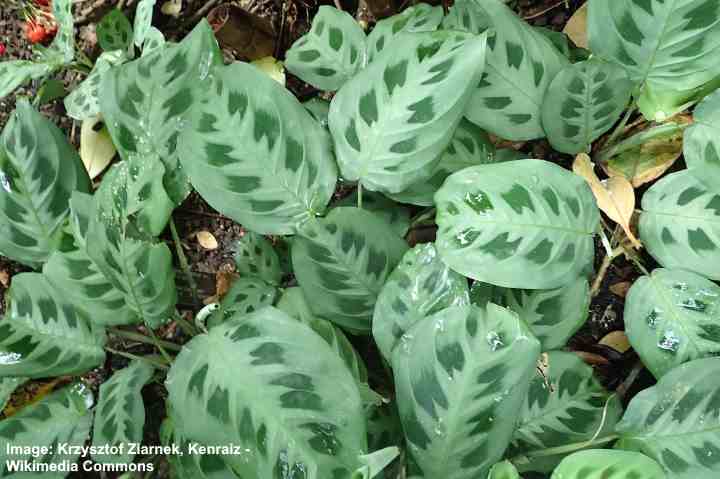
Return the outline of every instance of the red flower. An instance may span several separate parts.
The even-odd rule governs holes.
[[[27,38],[30,42],[34,44],[43,42],[47,36],[47,32],[44,26],[33,21],[25,23],[25,34]]]
[[[6,46],[2,43],[0,43],[0,56],[3,56],[6,52]]]

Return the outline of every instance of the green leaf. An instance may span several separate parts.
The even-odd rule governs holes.
[[[63,234],[62,228],[69,211],[68,204],[72,192],[76,190],[87,192],[89,188],[89,180],[79,157],[60,129],[31,107],[27,100],[22,99],[17,101],[17,107],[4,129],[0,138],[0,225],[0,252],[11,259],[27,264],[33,264],[45,261],[60,244]]]
[[[2,377],[0,380],[0,411],[3,411],[8,402],[15,390],[23,384],[28,381],[28,378],[22,377]]]
[[[58,30],[49,48],[41,54],[41,60],[44,56],[48,60],[57,58],[57,62],[67,65],[73,61],[75,55],[74,26],[74,21],[72,13],[73,0],[54,0],[52,3],[52,12],[54,20],[58,26]]]
[[[240,477],[272,477],[278,474],[299,477],[308,471],[308,478],[347,477],[362,464],[358,458],[366,449],[365,425],[360,396],[356,383],[340,358],[325,341],[308,327],[272,307],[248,315],[237,316],[214,328],[206,335],[196,336],[181,352],[172,366],[167,379],[171,416],[182,435],[191,440],[210,445],[238,444],[247,453],[240,456],[225,456]]]
[[[527,290],[503,288],[480,282],[474,282],[470,291],[471,301],[481,307],[490,302],[506,307],[517,313],[529,327],[541,343],[543,352],[563,348],[567,342],[582,326],[587,320],[591,298],[589,284],[586,278],[578,278],[562,287],[549,290]]]
[[[286,289],[281,296],[277,303],[276,307],[291,317],[296,319],[308,325],[310,325],[318,319],[311,310],[300,287],[295,286]]]
[[[155,27],[150,27],[145,39],[143,46],[142,56],[148,56],[153,53],[164,48],[168,44],[163,33]]]
[[[426,478],[473,479],[486,476],[491,466],[501,458],[515,428],[516,415],[525,398],[540,350],[540,345],[517,315],[490,303],[487,308],[469,306],[449,308],[419,322],[404,335],[402,344],[394,349],[392,361],[400,415],[411,455]]]
[[[243,315],[251,313],[264,307],[273,305],[278,293],[277,289],[260,278],[256,276],[246,276],[236,279],[233,283],[230,289],[221,301],[219,307],[208,320],[208,326],[213,327],[238,314]]]
[[[403,442],[403,433],[396,405],[393,401],[392,403],[372,406],[368,408],[367,417],[368,439],[369,450],[378,450],[392,446],[400,446]]]
[[[657,269],[649,276],[642,276],[631,286],[626,299],[624,317],[628,339],[646,367],[658,378],[684,362],[720,353],[720,287],[701,276],[688,271],[678,270]]]
[[[291,93],[254,66],[242,63],[235,63],[214,72],[214,85],[203,101],[192,106],[192,126],[185,131],[181,144],[181,161],[193,185],[204,199],[218,211],[260,234],[293,234],[298,224],[322,212],[333,194],[337,178],[328,135],[301,105]]]
[[[406,252],[400,263],[388,278],[381,290],[376,303],[373,317],[372,330],[375,341],[384,357],[390,361],[394,349],[402,340],[403,335],[416,324],[425,318],[444,309],[455,306],[468,306],[470,302],[467,279],[451,270],[441,261],[434,244],[426,243],[417,246]]]
[[[533,377],[527,397],[520,411],[520,418],[507,454],[514,457],[545,449],[579,443],[607,435],[612,432],[622,413],[622,406],[616,395],[612,395],[605,390],[593,375],[593,368],[587,365],[574,353],[552,351],[547,355],[548,370],[546,374],[547,378],[537,374]],[[520,471],[538,471],[548,473],[563,459],[564,455],[560,454],[555,456],[531,458],[530,462],[521,466]]]
[[[82,311],[75,309],[73,304],[68,301],[63,291],[55,289],[43,275],[36,273],[22,273],[14,276],[9,293],[9,307],[0,330],[0,376],[21,376],[34,378],[76,374],[83,373],[102,363],[105,357],[103,347],[105,340],[103,330],[97,330],[90,324]]]
[[[624,451],[603,450],[597,449],[577,452],[565,458],[552,475],[551,479],[625,479],[629,478],[640,479],[665,479],[665,474],[660,466],[653,460],[642,454]]]
[[[337,90],[367,64],[367,57],[364,31],[353,17],[348,13],[329,6],[320,6],[313,20],[310,31],[294,43],[286,54],[285,67],[292,73],[318,89],[332,91]]]
[[[132,27],[129,21],[122,11],[118,9],[113,9],[103,17],[97,25],[96,30],[98,42],[103,50],[106,52],[117,50],[128,52],[129,57],[133,56],[134,50],[132,45],[133,41],[133,32]]]
[[[64,103],[68,116],[77,120],[84,120],[95,117],[100,113],[99,92],[101,81],[104,74],[114,66],[123,63],[126,59],[125,53],[121,51],[112,51],[110,52],[105,52],[98,57],[92,70],[86,79],[82,82],[65,98]]]
[[[316,97],[307,101],[302,104],[315,120],[324,128],[328,128],[328,121],[330,102],[327,101],[318,97]]]
[[[664,90],[660,89],[656,91],[651,85],[647,85],[638,101],[638,110],[647,118],[653,119],[658,122],[662,122],[689,108],[720,87],[720,76],[698,87],[687,90]]]
[[[461,32],[426,32],[403,34],[394,40],[393,47],[383,51],[371,64],[342,87],[331,103],[329,121],[341,174],[347,181],[360,181],[366,189],[388,193],[399,193],[415,183],[429,178],[442,153],[450,142],[454,131],[461,118],[473,86],[479,81],[485,62],[486,36],[475,37]]]
[[[274,285],[279,285],[282,278],[278,255],[270,241],[261,235],[247,230],[242,238],[237,241],[236,245],[234,258],[237,272],[242,276],[256,276],[268,283]]]
[[[153,31],[160,32],[156,29],[153,29],[152,24],[153,10],[157,0],[140,0],[136,9],[134,23],[134,31],[133,40],[135,45],[139,48],[143,47],[143,55],[150,45],[148,44],[156,35]]]
[[[448,30],[456,30],[465,31],[474,34],[479,34],[488,30],[491,26],[491,21],[489,17],[485,15],[484,11],[480,8],[479,3],[474,0],[457,0],[450,8],[448,14],[442,19],[441,28]]]
[[[103,93],[100,98],[101,111],[117,149],[123,159],[136,155],[150,159],[158,157],[165,167],[164,185],[175,205],[181,203],[191,190],[186,174],[180,167],[178,157],[178,142],[185,124],[184,117],[188,111],[211,86],[216,68],[222,65],[221,55],[211,27],[203,20],[180,44],[172,46],[110,70],[103,76],[100,87]]]
[[[315,314],[354,332],[368,332],[371,328],[371,319],[378,295],[389,274],[399,262],[407,247],[403,240],[396,235],[378,215],[355,208],[341,207],[332,209],[326,218],[307,222],[292,243],[292,261],[297,280],[306,297],[311,298],[310,307]]]
[[[377,22],[372,31],[368,36],[367,42],[368,48],[368,61],[374,60],[386,47],[395,48],[394,40],[402,33],[425,32],[435,31],[442,21],[443,15],[442,7],[438,6],[431,6],[422,2],[405,9],[401,12],[388,18],[383,19]]]
[[[720,279],[720,270],[716,266],[720,260],[720,196],[717,192],[717,186],[707,185],[697,178],[702,172],[693,173],[690,169],[668,175],[657,182],[644,194],[642,201],[642,211],[639,224],[640,238],[650,254],[665,268],[690,270],[716,280]]]
[[[92,392],[80,383],[75,383],[51,394],[38,402],[27,406],[11,417],[0,421],[0,462],[3,466],[3,477],[37,477],[58,479],[67,476],[62,472],[39,474],[23,473],[5,474],[9,461],[50,465],[61,467],[78,462],[79,453],[64,454],[58,445],[66,445],[73,449],[83,446],[89,434],[92,417],[90,408],[93,402]],[[46,447],[51,451],[47,454],[34,457],[29,454],[8,454],[9,445],[24,448],[33,448]]]
[[[513,464],[508,461],[504,461],[496,464],[492,467],[488,475],[488,479],[521,479],[517,470]]]
[[[717,477],[720,472],[720,440],[717,432],[720,427],[720,382],[716,381],[720,373],[720,358],[704,358],[680,365],[662,377],[656,386],[643,390],[632,399],[616,429],[622,438],[616,444],[616,448],[642,452],[660,463],[672,479],[693,479]]]
[[[130,464],[135,456],[129,452],[131,444],[140,443],[143,439],[143,430],[145,422],[145,408],[141,394],[141,389],[153,377],[154,368],[144,361],[135,360],[127,367],[114,373],[111,378],[100,386],[99,397],[94,420],[92,445],[99,449],[106,447],[123,447],[124,454],[93,454],[93,461],[105,464]]]
[[[487,134],[469,121],[462,119],[453,135],[451,142],[443,152],[429,179],[413,184],[403,192],[389,195],[393,199],[399,202],[423,206],[432,206],[434,195],[449,175],[467,167],[497,162],[499,158],[495,157],[495,147],[490,141]]]
[[[127,305],[123,293],[115,288],[88,256],[84,248],[65,252],[55,252],[43,267],[43,273],[58,291],[62,291],[75,308],[80,309],[85,312],[89,321],[98,326],[112,326],[134,324],[141,320]]]
[[[383,195],[378,193],[367,191],[363,191],[362,196],[362,209],[366,210],[386,220],[392,230],[396,232],[398,236],[403,237],[407,234],[411,224],[410,212],[407,208],[394,202]],[[358,192],[356,188],[352,193],[333,204],[333,207],[350,207],[358,205]]]
[[[589,0],[588,29],[590,49],[597,55],[623,66],[628,72],[630,77],[642,90],[639,102],[646,105],[643,109],[650,120],[665,120],[672,112],[657,111],[653,114],[647,107],[646,99],[648,95],[657,96],[671,92],[677,95],[679,90],[686,92],[704,85],[720,75],[720,64],[714,60],[714,54],[720,46],[720,5],[713,1],[701,0],[666,1],[662,0],[648,0],[617,3],[604,0]]]
[[[541,115],[544,129],[553,148],[564,153],[573,154],[588,152],[592,143],[615,124],[626,107],[630,98],[633,85],[622,67],[596,59],[591,59],[586,61],[566,66],[550,84],[544,99]]]
[[[530,26],[499,0],[484,0],[469,11],[485,18],[474,21],[478,25],[494,29],[496,35],[488,39],[487,65],[482,80],[478,83],[467,109],[465,117],[487,131],[506,139],[518,141],[545,137],[541,122],[541,112],[545,93],[551,81],[569,62],[547,37]]]
[[[35,80],[43,78],[51,74],[55,68],[51,65],[24,60],[16,60],[10,61],[0,62],[0,100],[24,84],[31,80]]]
[[[683,151],[685,160],[691,171],[698,173],[698,178],[702,181],[710,181],[715,185],[720,184],[720,91],[709,96],[699,105],[695,109],[693,115],[693,124],[685,130],[683,140]],[[713,187],[710,183],[708,186]]]
[[[559,166],[542,160],[519,160],[467,168],[451,175],[435,196],[438,212],[436,220],[439,227],[436,245],[443,260],[455,271],[480,281],[505,287],[531,289],[548,289],[560,287],[577,278],[594,259],[594,247],[593,236],[599,224],[599,213],[589,187],[583,179]]]

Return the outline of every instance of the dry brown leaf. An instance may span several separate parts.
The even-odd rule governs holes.
[[[599,344],[607,346],[611,348],[620,353],[624,353],[628,351],[631,347],[628,339],[624,331],[614,331],[609,333],[599,341]]]
[[[622,298],[626,297],[628,291],[631,286],[631,282],[624,281],[623,282],[619,282],[609,286],[610,291],[614,294]]]
[[[635,207],[635,192],[629,181],[623,177],[613,177],[601,182],[594,171],[594,165],[587,154],[582,153],[577,155],[573,164],[573,171],[585,179],[590,186],[599,208],[611,219],[621,226],[635,248],[640,248],[642,245],[632,232],[630,224]]]
[[[207,231],[201,231],[196,233],[197,240],[201,247],[207,250],[213,250],[217,249],[219,245],[217,240],[211,232]]]
[[[10,279],[9,274],[8,272],[4,270],[0,270],[0,283],[4,288],[8,288],[10,283]]]
[[[588,4],[586,3],[578,9],[568,21],[563,31],[578,47],[587,49],[589,45],[588,40],[587,20]]]
[[[116,149],[107,129],[99,115],[96,117],[83,121],[81,129],[80,152],[81,159],[91,180],[93,180],[106,169],[116,154]]]
[[[586,363],[592,365],[606,365],[610,364],[608,359],[598,354],[582,351],[574,351],[574,353],[582,359]]]
[[[38,402],[53,391],[57,385],[63,381],[62,377],[53,380],[47,383],[29,383],[19,391],[15,392],[2,412],[6,418],[14,415],[26,407]]]

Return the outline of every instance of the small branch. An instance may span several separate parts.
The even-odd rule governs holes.
[[[573,443],[562,446],[554,447],[530,452],[526,454],[514,457],[509,459],[513,464],[517,465],[528,464],[531,458],[553,456],[563,454],[567,454],[591,447],[602,445],[618,440],[620,436],[616,434],[612,434],[599,439],[594,439],[590,441],[585,441],[577,443]]]
[[[616,126],[608,140],[605,144],[608,148],[613,146],[617,138],[624,130],[632,114],[635,110],[636,106],[634,100],[633,102],[626,111],[620,123]]]
[[[170,364],[171,364],[173,360],[162,345],[159,339],[156,335],[152,328],[148,327],[148,331],[150,332],[151,339],[156,347],[161,353],[165,360]]]
[[[182,346],[166,341],[155,338],[157,342],[153,341],[151,337],[135,332],[123,330],[118,328],[109,328],[108,331],[117,336],[130,340],[154,346],[160,345],[169,350],[178,352],[182,350]]]
[[[140,356],[120,351],[114,349],[109,347],[105,347],[105,350],[113,354],[124,357],[131,360],[138,360],[150,363],[152,365],[157,368],[165,370],[169,369],[168,365],[162,362],[146,356]]]
[[[190,269],[189,264],[182,248],[182,245],[173,219],[171,217],[170,224],[171,233],[180,265],[191,289],[193,300],[195,304],[195,307],[199,307],[200,303],[197,284]]]
[[[341,6],[340,0],[334,0],[334,2],[335,6],[338,10],[343,11],[342,4]]]

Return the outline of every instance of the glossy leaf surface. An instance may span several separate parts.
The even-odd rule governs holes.
[[[630,477],[638,479],[665,479],[664,471],[655,461],[642,454],[624,451],[602,450],[590,450],[578,452],[569,456],[560,464],[551,477],[551,479],[625,479]]]

